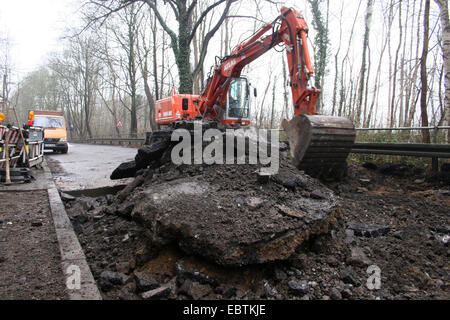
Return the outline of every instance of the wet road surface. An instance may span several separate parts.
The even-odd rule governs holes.
[[[65,191],[92,189],[128,183],[129,179],[110,180],[110,175],[115,168],[123,162],[133,160],[137,152],[137,148],[132,148],[117,146],[113,146],[69,143],[69,150],[67,154],[51,153],[46,153],[46,158],[51,168],[54,179],[59,189]]]

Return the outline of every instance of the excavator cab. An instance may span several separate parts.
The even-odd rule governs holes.
[[[251,103],[250,86],[246,77],[240,77],[238,78],[231,78],[230,85],[227,94],[226,104],[224,113],[222,113],[222,121],[231,125],[235,125],[246,126],[250,124],[250,107]]]

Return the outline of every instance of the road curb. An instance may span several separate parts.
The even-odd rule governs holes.
[[[70,300],[102,300],[101,295],[90,269],[81,246],[73,229],[72,224],[67,214],[55,183],[54,184],[50,170],[45,160],[42,164],[46,178],[50,181],[47,191],[55,229],[62,260],[61,264],[62,270],[66,278],[66,284],[75,284],[80,283],[79,289],[67,289],[68,295]],[[80,281],[77,281],[77,272],[79,269]]]

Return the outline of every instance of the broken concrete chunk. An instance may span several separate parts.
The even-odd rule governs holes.
[[[249,207],[253,209],[257,209],[261,207],[264,203],[264,200],[262,198],[256,197],[249,197],[246,202]]]
[[[60,196],[63,201],[72,201],[76,199],[75,197],[63,192],[62,193],[61,191]]]
[[[356,222],[349,222],[348,225],[348,229],[353,230],[355,236],[374,237],[382,236],[388,233],[390,229],[390,227],[385,225],[369,224],[365,224]]]
[[[310,193],[310,197],[316,199],[325,199],[326,197],[326,195],[320,190],[316,190],[318,189],[314,190]]]
[[[288,285],[291,292],[297,295],[302,296],[308,293],[309,291],[309,286],[307,282],[305,281],[300,281],[292,280],[288,282]]]
[[[322,185],[326,199],[313,199],[302,196],[300,192],[291,192],[287,195],[279,208],[283,213],[265,209],[260,200],[249,202],[255,205],[251,208],[244,205],[249,193],[245,191],[235,191],[230,188],[217,187],[215,179],[206,182],[205,174],[201,177],[191,177],[181,178],[175,181],[166,181],[155,183],[141,192],[131,214],[132,219],[146,228],[155,246],[176,242],[185,253],[201,255],[219,264],[236,266],[288,259],[299,245],[312,235],[327,232],[329,225],[336,222],[338,204],[333,192]],[[260,194],[259,199],[274,201],[274,192],[270,189]],[[238,204],[232,206],[219,208],[211,203],[211,199],[215,199],[220,203]],[[320,185],[317,181],[311,180],[317,190]],[[243,176],[237,172],[235,176]],[[240,204],[240,210],[235,209]]]
[[[341,280],[345,283],[354,285],[355,286],[359,286],[359,280],[358,280],[355,272],[351,266],[349,266],[341,272],[340,276]]]
[[[280,184],[289,189],[294,190],[296,187],[303,188],[308,184],[308,180],[298,174],[292,174],[292,172],[281,172],[276,175],[272,178],[275,182]]]
[[[305,213],[301,211],[296,211],[289,207],[284,205],[276,205],[276,206],[282,213],[293,217],[302,218],[305,216]]]
[[[127,198],[135,188],[141,185],[144,181],[144,177],[141,175],[137,177],[123,189],[117,194],[117,196],[121,202],[122,201],[126,199],[124,198]]]
[[[342,296],[340,292],[337,288],[332,288],[329,293],[330,298],[333,300],[342,300]]]
[[[358,247],[354,247],[352,248],[351,249],[351,254],[348,260],[348,263],[352,265],[361,266],[366,266],[372,264],[371,260],[367,257],[362,248]]]
[[[280,296],[276,288],[271,286],[267,281],[264,281],[263,285],[265,296],[265,297],[270,298],[276,298]]]
[[[119,165],[112,173],[110,177],[111,180],[126,178],[133,177],[138,169],[136,165],[135,161],[128,161],[130,162],[125,162]]]
[[[117,272],[115,272],[108,270],[106,270],[101,273],[98,281],[99,285],[103,291],[107,291],[111,289],[113,286],[118,285],[122,285],[124,282],[124,278],[126,278],[125,276]]]
[[[171,287],[167,285],[166,286],[162,286],[158,288],[145,292],[141,294],[142,299],[147,300],[151,300],[162,299],[166,298],[170,295],[171,291]]]
[[[134,272],[134,278],[136,282],[137,289],[141,292],[143,291],[147,291],[155,289],[159,287],[159,283],[153,278],[147,274],[142,272]]]
[[[208,295],[212,290],[210,286],[208,285],[201,284],[197,282],[193,282],[188,279],[187,279],[179,289],[179,293],[182,293],[195,300],[198,300]]]
[[[138,149],[138,152],[135,158],[136,168],[139,169],[145,168],[151,164],[152,162],[157,161],[161,158],[170,145],[171,141],[170,140],[170,136],[168,136],[158,142],[154,142],[147,146],[142,147]]]

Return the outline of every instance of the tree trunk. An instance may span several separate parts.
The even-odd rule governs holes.
[[[398,64],[399,52],[401,48],[403,32],[402,19],[402,3],[400,0],[399,5],[399,43],[396,50],[393,73],[392,88],[392,93],[390,107],[390,118],[389,127],[393,127],[395,123],[395,97],[399,94],[396,91],[398,67]]]
[[[315,57],[314,67],[315,73],[314,85],[318,88],[322,89],[323,81],[325,75],[327,59],[327,53],[329,40],[328,39],[328,34],[327,21],[325,21],[320,8],[320,0],[308,0],[311,7],[312,13],[314,18],[312,21],[313,26],[316,30],[314,49]],[[321,104],[323,93],[317,101],[316,112],[321,112],[322,106]]]
[[[450,125],[450,27],[448,1],[446,0],[434,0],[439,5],[440,9],[440,16],[442,28],[442,34],[443,44],[442,48],[443,50],[444,72],[444,85],[445,89],[444,102],[444,111],[446,115],[446,119],[447,125]],[[450,130],[447,130],[447,143],[450,143]]]
[[[155,91],[155,99],[157,100],[161,98],[159,95],[159,83],[158,79],[157,58],[157,36],[156,38],[157,32],[157,19],[155,15],[154,20],[154,22],[152,27],[153,47],[152,45],[153,53],[153,72],[155,88],[154,93]],[[162,52],[164,52],[165,48],[164,49],[163,47]]]
[[[358,99],[356,117],[356,126],[360,126],[361,117],[361,113],[363,101],[363,97],[365,84],[366,60],[367,50],[369,43],[370,30],[373,7],[373,0],[368,0],[365,21],[365,30],[363,42],[363,48],[361,68],[360,73],[361,75],[360,79],[360,83],[358,95]]]
[[[155,131],[159,129],[159,127],[156,122],[155,117],[155,100],[151,92],[148,79],[149,74],[148,72],[148,68],[147,57],[145,57],[145,59],[144,64],[142,69],[144,84],[144,90],[146,95],[147,101],[149,108],[149,115],[151,131]]]
[[[429,18],[430,4],[430,0],[425,0],[424,25],[424,29],[423,48],[421,60],[421,99],[420,101],[422,126],[429,126],[427,108],[427,94],[428,90],[427,73],[427,67],[426,69],[428,50],[428,45],[429,41],[428,37],[429,29]],[[430,134],[428,130],[422,130],[423,139],[423,143],[430,143]]]
[[[286,60],[285,62],[284,56],[282,60],[283,70],[283,89],[284,109],[284,119],[288,119],[290,118],[288,104],[288,93],[287,86],[288,82],[287,75]]]
[[[339,44],[338,48],[334,57],[335,67],[335,74],[333,90],[332,107],[331,115],[335,115],[337,107],[337,103],[338,83],[338,77],[339,73],[338,66],[338,61],[339,53],[341,48],[342,32],[342,14],[344,6],[342,2],[342,4],[339,19]]]
[[[411,96],[409,99],[410,103],[407,122],[406,126],[410,126],[412,125],[416,109],[416,107],[418,96],[417,88],[416,84],[417,76],[418,76],[419,64],[417,63],[415,64],[413,76],[411,80],[412,91]],[[417,40],[415,56],[418,57],[421,37],[420,28],[421,23],[420,22],[420,18],[422,10],[423,4],[423,0],[421,0],[417,22]]]
[[[128,64],[128,69],[130,85],[131,96],[130,125],[130,135],[134,138],[137,134],[137,86],[137,68],[135,58],[135,49],[136,23],[136,17],[134,11],[132,11],[131,14],[132,15],[131,20],[128,26],[129,47]]]
[[[275,75],[272,91],[272,103],[271,114],[270,125],[270,129],[273,129],[274,127],[275,108],[275,100],[276,86],[277,78]]]
[[[189,38],[192,27],[191,24],[191,16],[189,16],[185,10],[180,9],[179,14],[178,45],[178,52],[176,56],[176,63],[178,68],[179,74],[179,93],[192,93],[193,87],[193,81],[191,73],[190,55],[191,51]]]

